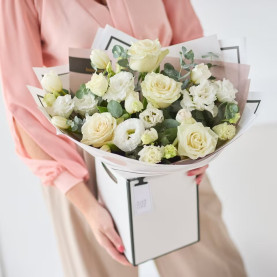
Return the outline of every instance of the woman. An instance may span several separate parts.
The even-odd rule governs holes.
[[[137,268],[130,266],[123,254],[124,247],[120,238],[115,230],[111,216],[97,201],[97,188],[95,183],[94,160],[65,138],[56,136],[54,129],[40,113],[26,88],[26,84],[39,85],[31,67],[40,66],[53,66],[67,63],[68,47],[90,48],[97,29],[109,24],[139,39],[146,38],[154,39],[158,37],[164,46],[202,37],[202,29],[189,0],[139,0],[109,0],[105,1],[83,0],[68,1],[64,0],[51,1],[41,0],[1,0],[0,44],[1,48],[0,61],[3,90],[8,112],[8,117],[15,140],[18,153],[42,181],[44,194],[53,219],[66,277],[77,276],[137,276]],[[200,210],[201,242],[156,259],[156,265],[161,276],[245,276],[243,264],[239,255],[229,237],[221,218],[221,209],[220,204],[206,177],[200,188]],[[196,183],[201,183],[206,167],[190,171],[189,175],[196,175]]]

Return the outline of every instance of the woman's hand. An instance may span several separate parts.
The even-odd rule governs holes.
[[[94,208],[91,212],[86,215],[87,220],[90,225],[95,237],[98,242],[109,254],[112,258],[123,265],[127,266],[131,265],[127,260],[123,253],[124,253],[124,248],[123,243],[120,237],[116,231],[114,225],[112,218],[108,211],[99,203],[98,206]]]
[[[199,186],[200,184],[201,183],[207,168],[208,168],[209,165],[206,165],[206,166],[195,169],[188,171],[187,175],[190,176],[196,176],[196,182]]]
[[[114,224],[111,216],[107,210],[100,204],[87,187],[83,182],[76,185],[66,193],[67,197],[83,215],[90,226],[98,243],[107,251],[112,258],[123,265],[131,265],[127,260],[124,255],[124,247],[121,239],[115,230]]]

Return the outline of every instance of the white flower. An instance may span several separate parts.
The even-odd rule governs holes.
[[[67,124],[68,119],[64,117],[60,116],[53,116],[51,119],[51,123],[58,128],[63,129],[67,129],[71,126]]]
[[[58,96],[58,97],[51,107],[46,107],[47,112],[52,116],[61,116],[67,118],[69,117],[72,112],[74,108],[74,104],[72,98],[71,100],[71,95],[67,95],[63,96]]]
[[[217,134],[220,140],[229,140],[233,138],[235,136],[236,132],[236,127],[233,125],[227,124],[225,121],[224,123],[214,126],[212,130]]]
[[[195,84],[199,84],[204,81],[208,80],[211,76],[212,75],[208,67],[208,66],[203,63],[197,65],[192,69],[191,74],[191,79]]]
[[[87,117],[85,122],[81,129],[81,131],[83,135],[81,142],[85,144],[94,146],[95,147],[100,147],[102,146],[113,139],[114,131],[116,127],[116,122],[115,118],[113,118],[111,114],[107,112],[103,113],[96,113],[91,116]]]
[[[178,82],[167,76],[157,73],[151,73],[147,74],[144,80],[141,84],[141,87],[143,95],[151,104],[158,108],[165,108],[169,106],[178,99],[181,95],[181,87],[182,83]]]
[[[48,91],[46,92],[51,92],[53,93],[62,91],[62,84],[61,80],[57,74],[56,72],[50,71],[50,72],[45,74],[42,79],[41,82],[41,84],[44,90]]]
[[[80,99],[75,96],[73,99],[74,105],[74,111],[84,116],[85,114],[91,115],[95,112],[97,111],[97,107],[98,101],[94,95],[90,93],[84,95],[83,98]]]
[[[102,73],[98,74],[94,73],[92,76],[90,81],[86,83],[86,88],[89,89],[94,94],[101,97],[105,94],[108,88],[108,82],[107,80]]]
[[[109,101],[114,100],[120,102],[124,100],[130,92],[134,91],[134,76],[129,72],[122,71],[110,78],[110,85],[107,92],[103,97],[103,99]]]
[[[123,151],[127,152],[132,151],[138,146],[141,141],[141,137],[145,129],[141,120],[135,118],[131,118],[126,120],[118,125],[115,131],[113,142],[117,147]]]
[[[193,97],[193,103],[195,104],[195,108],[200,111],[207,110],[213,113],[214,109],[214,103],[216,100],[216,91],[217,93],[215,86],[208,81],[207,80],[202,82],[197,86],[194,86],[190,87],[189,91],[191,96]]]
[[[156,130],[157,129],[151,128],[149,130],[145,130],[143,134],[142,135],[141,140],[143,144],[149,144],[157,140],[158,138],[158,134]]]
[[[161,159],[162,161],[164,150],[163,152],[163,147],[155,146],[147,146],[145,145],[141,151],[137,154],[140,156],[139,160],[148,163],[155,164],[161,162]]]
[[[164,119],[163,112],[160,110],[154,107],[149,103],[148,103],[147,107],[144,111],[139,114],[139,117],[142,121],[146,129],[154,126],[159,123],[161,123]]]
[[[187,109],[183,109],[185,108],[181,109],[180,109],[177,114],[176,116],[176,120],[180,123],[182,123],[185,119],[189,119],[193,117],[192,116],[191,112]]]
[[[143,105],[139,99],[139,93],[134,91],[130,91],[132,92],[129,92],[125,100],[125,110],[130,114],[138,112],[142,110],[143,109]]]
[[[214,82],[214,85],[217,86],[217,92],[216,94],[217,98],[220,102],[224,102],[237,103],[235,100],[236,94],[238,91],[233,85],[230,81],[224,78],[223,81],[217,80],[219,81]]]
[[[209,154],[215,151],[217,143],[218,137],[209,127],[204,127],[202,123],[196,122],[198,123],[190,124],[182,123],[178,128],[177,134],[178,142],[178,154],[181,156],[186,156],[192,159],[196,159],[200,157],[204,157]]]
[[[144,40],[140,40],[132,44],[128,51],[128,53],[130,56],[129,64],[131,69],[136,71],[143,72],[150,72],[155,70],[159,66],[161,62],[164,58],[169,52],[169,50],[164,50],[162,51],[160,43],[157,39],[155,40],[146,39]]]
[[[97,49],[95,49],[91,51],[90,58],[91,62],[96,68],[101,69],[105,69],[109,63],[110,61],[109,56],[105,53],[107,52]]]
[[[192,100],[192,99],[187,90],[183,90],[182,92],[183,96],[182,100],[180,102],[181,107],[189,111],[191,111],[195,109],[195,105]]]

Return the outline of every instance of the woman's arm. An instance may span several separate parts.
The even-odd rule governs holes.
[[[124,247],[121,239],[115,230],[114,225],[112,218],[107,210],[99,204],[99,203],[84,183],[85,182],[80,182],[67,191],[66,196],[72,203],[81,213],[83,215],[90,226],[98,243],[110,254],[113,259],[124,265],[130,265],[130,264],[122,253],[124,252]],[[20,140],[28,154],[32,159],[41,160],[52,160],[52,158],[38,146],[26,132],[15,122],[16,129]]]

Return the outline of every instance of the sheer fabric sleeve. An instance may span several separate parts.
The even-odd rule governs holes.
[[[177,0],[173,1],[169,0],[163,0],[167,14],[169,20],[173,31],[173,36],[171,44],[175,44],[199,38],[203,36],[203,31],[199,20],[191,4],[190,0]]]
[[[42,182],[46,185],[55,185],[64,193],[78,183],[88,178],[88,172],[85,164],[82,158],[79,154],[74,143],[65,137],[56,135],[55,130],[38,109],[32,97],[28,91],[26,85],[40,86],[31,67],[38,67],[43,66],[39,23],[36,8],[33,0],[9,0],[7,1],[0,1],[0,69],[2,90],[8,118],[16,146],[16,150],[19,155],[35,174],[41,178]],[[14,120],[18,123],[23,130],[35,141],[38,146],[52,158],[51,160],[35,159],[31,159],[24,148],[16,131]]]

